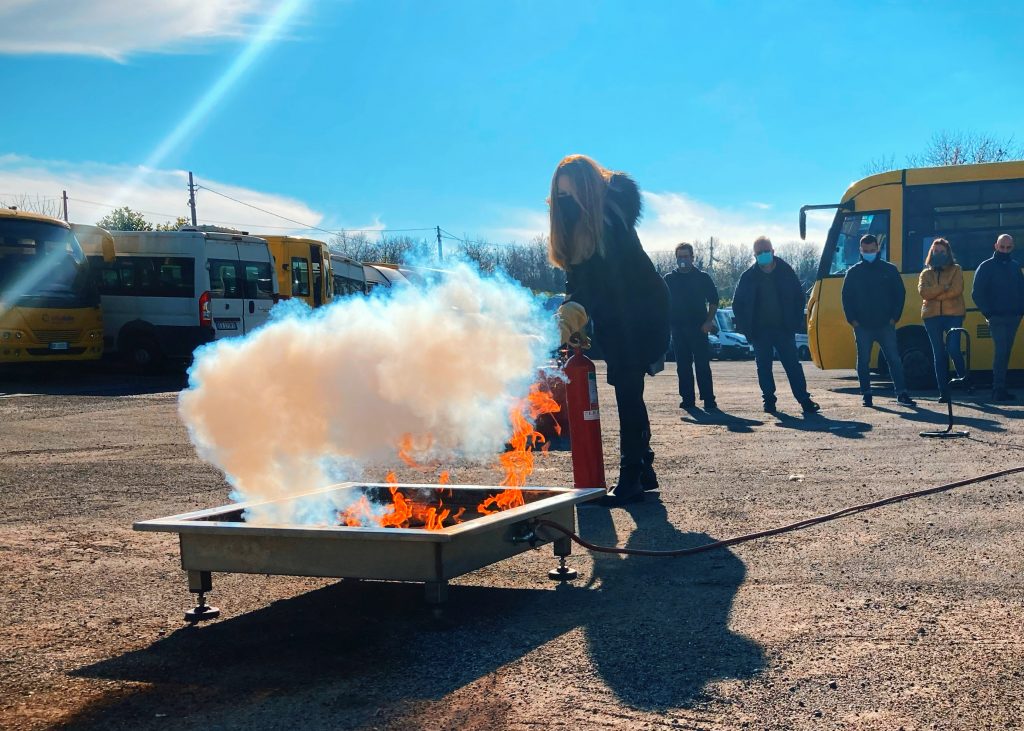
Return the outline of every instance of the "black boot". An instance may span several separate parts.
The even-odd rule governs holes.
[[[642,469],[640,475],[640,481],[643,491],[655,491],[659,489],[659,485],[657,476],[653,466],[655,455],[653,451],[650,447],[650,439],[651,435],[650,431],[644,431],[644,440],[645,450],[642,462]]]
[[[644,490],[640,477],[643,470],[642,465],[624,466],[620,468],[619,477],[615,487],[605,496],[598,501],[601,506],[608,507],[617,507],[644,501]]]

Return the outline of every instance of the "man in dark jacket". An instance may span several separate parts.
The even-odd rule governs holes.
[[[973,300],[988,321],[994,346],[993,367],[993,401],[1013,401],[1016,397],[1006,389],[1006,375],[1010,356],[1017,331],[1024,315],[1024,275],[1021,270],[1021,264],[1011,257],[1014,246],[1013,238],[1006,233],[996,239],[994,255],[980,264],[976,270],[972,294]]]
[[[914,407],[914,402],[907,393],[901,359],[899,353],[895,326],[902,314],[906,297],[905,288],[897,267],[879,257],[879,242],[873,234],[867,234],[860,239],[861,261],[849,269],[845,276],[842,292],[842,303],[846,318],[854,330],[857,352],[857,370],[864,406],[872,407],[872,397],[869,366],[871,353],[874,343],[878,343],[889,369],[898,403]]]
[[[680,243],[675,250],[677,269],[664,276],[670,294],[672,343],[677,369],[681,409],[695,408],[694,377],[695,370],[698,389],[706,411],[717,410],[713,387],[708,340],[708,335],[715,330],[715,314],[718,308],[719,294],[711,276],[695,267],[693,246],[688,243]]]
[[[791,266],[775,255],[771,240],[762,235],[754,243],[755,264],[742,274],[735,290],[733,312],[737,329],[746,335],[754,349],[759,383],[762,392],[765,412],[773,414],[776,410],[776,391],[772,368],[776,351],[786,372],[792,392],[805,414],[816,413],[821,407],[812,400],[807,390],[805,376],[795,347],[795,335],[804,320],[804,296],[800,281]]]

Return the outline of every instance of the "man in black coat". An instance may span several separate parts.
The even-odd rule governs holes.
[[[770,238],[763,236],[754,241],[755,263],[742,274],[735,290],[733,311],[737,329],[746,335],[754,349],[759,384],[762,392],[765,413],[776,412],[776,390],[772,369],[776,352],[785,370],[792,392],[805,414],[816,413],[821,407],[811,399],[795,344],[795,335],[801,328],[804,317],[804,297],[801,283],[791,266],[776,256]]]
[[[878,343],[889,369],[898,403],[908,406],[916,405],[907,392],[895,327],[902,314],[906,297],[905,287],[898,269],[880,257],[878,240],[873,234],[867,234],[860,239],[861,260],[846,272],[842,293],[842,302],[846,318],[854,330],[857,352],[857,370],[864,406],[872,407],[872,397],[869,366],[871,353],[874,343]]]
[[[694,375],[695,371],[697,385],[705,410],[712,411],[717,409],[713,386],[708,339],[708,335],[715,331],[715,314],[718,308],[719,294],[714,282],[708,274],[695,267],[693,246],[688,243],[680,243],[675,250],[677,269],[666,274],[664,278],[670,294],[671,313],[672,346],[676,361],[681,409],[695,408]]]
[[[1013,401],[1016,397],[1006,389],[1006,377],[1010,356],[1017,331],[1024,316],[1024,275],[1021,270],[1021,264],[1011,257],[1014,246],[1013,238],[1007,234],[1002,234],[997,239],[993,256],[979,265],[975,274],[972,295],[973,300],[988,321],[994,346],[993,367],[993,401]]]

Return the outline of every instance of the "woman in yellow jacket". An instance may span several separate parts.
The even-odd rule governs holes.
[[[922,298],[922,318],[932,347],[935,373],[940,394],[939,403],[949,402],[948,381],[948,361],[952,358],[958,377],[966,376],[966,368],[960,348],[960,332],[950,333],[947,343],[943,343],[946,331],[962,327],[965,313],[962,269],[955,261],[949,242],[943,238],[936,238],[932,244],[925,261],[926,268],[920,273],[918,291]]]

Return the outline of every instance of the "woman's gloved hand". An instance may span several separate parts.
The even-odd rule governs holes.
[[[590,343],[589,339],[583,331],[587,324],[589,319],[584,307],[578,303],[569,301],[559,307],[556,316],[559,326],[562,344],[573,342],[577,343],[584,347],[589,347]]]

